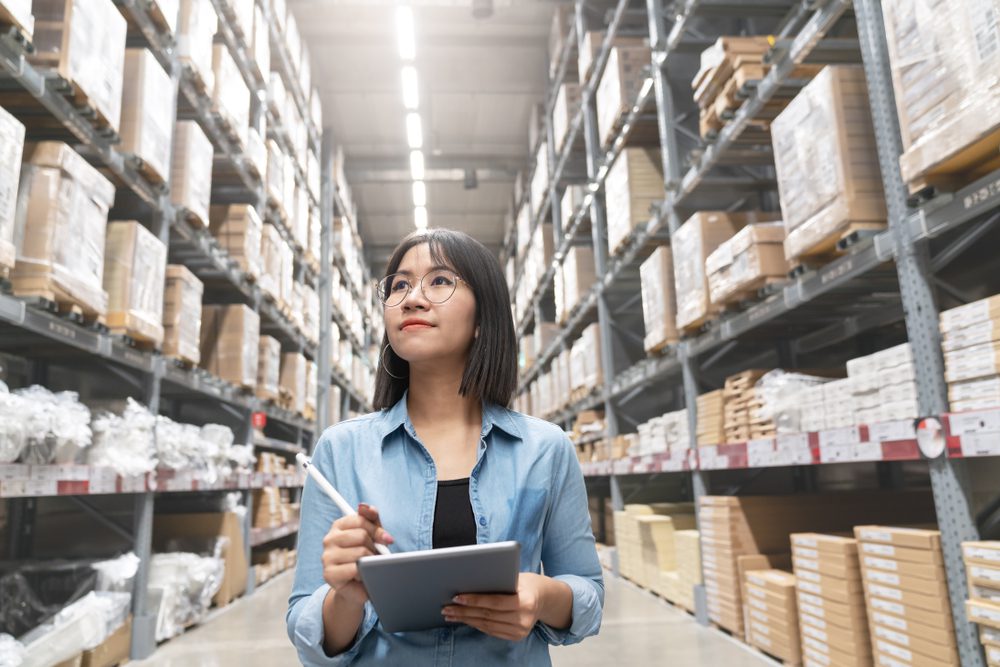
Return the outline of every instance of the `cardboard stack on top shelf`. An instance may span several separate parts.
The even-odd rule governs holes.
[[[154,183],[166,182],[171,164],[171,144],[175,115],[175,106],[170,76],[162,68],[151,51],[140,48],[128,48],[125,53],[123,95],[121,106],[120,137],[120,150],[139,158],[141,172]]]
[[[668,345],[678,342],[679,338],[676,323],[676,299],[673,272],[673,256],[669,246],[658,246],[640,266],[640,271],[643,317],[645,329],[644,347],[647,352],[658,352]]]
[[[167,265],[166,270],[165,286],[163,298],[163,323],[164,335],[162,351],[164,356],[176,359],[191,366],[197,366],[200,361],[200,348],[203,283],[184,265]]]
[[[281,361],[279,390],[285,406],[297,414],[303,414],[305,409],[307,372],[306,359],[301,353],[293,352],[287,352],[282,355]]]
[[[724,242],[734,236],[740,228],[747,224],[773,221],[778,218],[778,214],[753,211],[745,212],[703,211],[691,216],[674,234],[672,246],[675,287],[677,298],[677,327],[685,331],[695,330],[720,311],[720,306],[712,304],[709,295],[709,285],[706,270],[706,258]]]
[[[752,425],[751,405],[756,398],[755,383],[768,371],[762,370],[747,370],[726,378],[723,389],[724,409],[724,442],[732,443],[748,441],[753,438],[754,432]]]
[[[693,96],[700,109],[700,132],[702,137],[708,137],[719,130],[724,124],[720,112],[738,107],[737,97],[747,82],[761,79],[766,71],[762,61],[764,55],[770,48],[767,36],[749,36],[745,37],[725,36],[719,38],[713,45],[701,53],[699,70],[692,81]]]
[[[814,533],[798,533],[791,536],[793,567],[797,581],[799,620],[804,661],[806,667],[865,667],[873,664],[867,613],[859,565],[858,547],[855,538]]]
[[[786,280],[789,266],[784,256],[783,242],[785,235],[784,224],[779,222],[748,225],[723,242],[706,257],[705,264],[711,303],[722,306],[755,297],[760,289]]]
[[[35,20],[33,50],[28,59],[32,64],[53,69],[72,86],[76,94],[96,112],[98,123],[118,132],[120,124],[127,25],[125,19],[111,0],[49,0],[45,2],[35,1],[32,9]]]
[[[211,232],[222,248],[247,276],[251,280],[256,280],[262,275],[262,222],[255,208],[246,204],[211,206],[209,215]]]
[[[651,65],[651,52],[648,46],[641,44],[629,46],[615,46],[610,50],[605,69],[595,94],[599,138],[603,147],[609,148],[625,119],[631,111],[648,76],[647,73]],[[641,141],[646,138],[632,136],[633,142],[637,139]]]
[[[969,620],[979,625],[979,635],[985,651],[988,665],[994,667],[1000,666],[1000,542],[996,541],[963,542],[963,558],[969,583],[969,599],[966,603],[966,609]]]
[[[1000,406],[1000,295],[996,295],[940,313],[940,325],[950,406],[953,411],[977,410]]]
[[[258,365],[257,372],[257,381],[255,393],[258,398],[275,402],[277,403],[280,399],[281,346],[279,341],[271,336],[261,335],[259,339]]]
[[[677,586],[675,603],[690,612],[694,612],[695,607],[694,588],[702,583],[701,550],[699,531],[692,529],[676,530],[674,536],[676,552],[677,570]]]
[[[578,83],[567,82],[560,86],[553,109],[553,117],[552,122],[557,155],[563,151],[573,120],[579,112],[582,104],[581,87]],[[578,134],[578,141],[582,135]]]
[[[999,37],[996,23],[982,21],[982,6],[969,0],[949,3],[949,11],[941,15],[935,11],[938,5],[931,0],[888,0],[882,4],[894,90],[904,150],[899,163],[903,178],[913,192],[929,185],[948,189],[966,183],[999,167],[994,144],[1000,132],[1000,96],[992,78],[998,64],[998,53],[993,44]]]
[[[725,443],[724,412],[724,390],[717,390],[697,396],[697,446],[714,445]]]
[[[606,37],[606,32],[598,30],[584,32],[582,43],[578,57],[578,64],[579,80],[585,83],[591,75],[593,66],[600,52]],[[634,49],[643,47],[647,45],[647,40],[639,36],[626,36],[618,34],[612,38],[610,46],[613,48]],[[650,59],[647,57],[647,66]]]
[[[886,210],[863,67],[845,66],[827,66],[796,96],[774,121],[771,128],[775,165],[784,223],[786,228],[785,255],[788,260],[798,263],[805,259],[826,257],[835,251],[838,240],[854,231],[879,230],[885,228]]]
[[[593,249],[589,246],[573,246],[568,250],[561,267],[555,273],[556,320],[563,325],[576,306],[593,286],[596,280],[596,274]]]
[[[209,96],[214,88],[213,56],[213,39],[218,26],[218,15],[212,3],[201,0],[180,0],[180,11],[177,30],[177,50],[179,61],[194,74],[195,85],[204,93]]]
[[[176,122],[174,132],[171,177],[171,203],[176,207],[184,210],[185,217],[203,227],[208,226],[214,151],[212,144],[196,121],[184,120]]]
[[[58,303],[62,306],[79,308],[87,318],[97,319],[106,315],[107,295],[103,288],[104,256],[108,213],[115,196],[115,187],[71,147],[61,142],[42,142],[33,146],[28,157],[31,166],[23,172],[21,188],[28,191],[27,215],[17,221],[15,232],[16,262],[11,278],[15,295],[28,297],[39,296]]]
[[[202,317],[200,355],[200,365],[214,375],[238,387],[250,390],[255,389],[258,366],[258,355],[260,320],[259,315],[246,305],[207,305],[202,307]]]
[[[108,297],[107,325],[112,332],[129,336],[137,341],[159,348],[163,341],[163,301],[167,247],[149,231],[134,221],[115,221],[107,225],[103,278]]]
[[[608,246],[609,253],[615,255],[635,228],[646,225],[651,216],[651,206],[663,200],[664,196],[661,155],[659,149],[647,148],[624,148],[608,171],[605,182]]]
[[[212,68],[214,76],[214,86],[212,90],[212,111],[219,116],[228,129],[230,135],[240,147],[246,147],[250,108],[250,92],[226,45],[222,43],[213,44]]]
[[[747,637],[750,644],[788,664],[797,664],[801,662],[802,654],[796,598],[796,576],[787,572],[775,569],[746,571],[745,584],[747,593],[748,625]]]
[[[14,244],[15,211],[25,132],[24,125],[2,108],[0,108],[0,278],[5,278],[15,263],[16,252]]]
[[[871,525],[855,527],[872,640],[876,664],[883,664],[885,658],[914,667],[932,667],[942,665],[959,665],[943,560],[939,531]]]

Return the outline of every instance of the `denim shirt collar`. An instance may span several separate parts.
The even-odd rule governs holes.
[[[483,401],[483,425],[481,437],[485,438],[495,426],[513,438],[520,440],[523,436],[515,423],[508,410],[498,405]],[[408,389],[395,405],[383,411],[381,436],[383,446],[388,436],[402,427],[415,439],[417,437],[407,410]]]

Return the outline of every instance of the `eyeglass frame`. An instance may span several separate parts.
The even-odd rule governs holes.
[[[456,272],[446,267],[439,267],[431,270],[426,273],[418,279],[416,284],[420,289],[421,294],[431,303],[435,305],[441,305],[449,301],[454,295],[457,290],[459,281],[471,287],[468,281],[463,278]],[[429,275],[440,272],[447,272],[453,275],[456,281],[452,293],[445,299],[439,302],[431,300],[427,295],[423,285],[423,280]],[[398,272],[390,274],[375,282],[375,289],[384,308],[393,308],[401,306],[416,286],[412,285],[408,286],[406,291],[399,303],[392,305],[387,304],[385,300],[381,296],[383,292],[380,286],[385,280],[393,276],[400,276],[413,275],[402,272]]]

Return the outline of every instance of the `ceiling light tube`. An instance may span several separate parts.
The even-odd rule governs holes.
[[[414,212],[414,223],[417,230],[426,230],[428,226],[428,213],[426,207],[415,207]]]
[[[420,114],[413,112],[407,114],[406,121],[406,131],[408,144],[411,149],[419,149],[423,147],[423,134]]]
[[[425,161],[423,152],[419,150],[414,150],[410,152],[410,164],[411,178],[415,181],[420,181],[424,180],[425,174]]]
[[[419,98],[418,77],[416,68],[411,65],[407,65],[402,68],[402,95],[405,108],[409,110],[417,110],[419,103]]]
[[[401,6],[396,9],[395,16],[398,46],[400,58],[406,61],[411,61],[415,59],[415,39],[414,18],[412,9],[408,6]]]
[[[421,181],[414,181],[412,185],[413,206],[419,208],[427,206],[427,191],[425,182]]]

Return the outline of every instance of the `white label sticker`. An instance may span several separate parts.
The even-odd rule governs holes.
[[[810,594],[806,592],[800,592],[799,597],[802,602],[806,604],[811,605],[818,608],[824,608],[824,603],[823,598],[815,595]]]
[[[813,615],[807,611],[805,606],[801,606],[800,611],[805,613],[800,614],[800,619],[806,624],[825,630],[827,626],[826,621]]]
[[[821,576],[816,572],[804,571],[796,574],[801,579],[808,581],[817,582],[821,582]]]
[[[972,565],[970,568],[971,573],[974,578],[983,579],[994,582],[1000,582],[1000,570]]]
[[[820,586],[811,582],[803,581],[797,581],[799,589],[817,595],[821,595],[822,591]]]
[[[871,567],[883,570],[896,571],[898,570],[898,565],[895,561],[888,559],[880,558],[872,556],[865,556],[863,561],[866,567]]]
[[[878,649],[908,662],[912,662],[912,653],[908,650],[885,641],[880,638],[877,642]]]
[[[869,436],[870,440],[876,442],[899,441],[912,440],[916,438],[916,431],[912,420],[900,420],[898,421],[881,422],[869,425]]]
[[[965,544],[964,547],[966,557],[970,559],[984,560],[990,562],[995,562],[1000,563],[1000,549],[991,549]]]
[[[903,605],[878,598],[870,598],[870,604],[874,609],[878,609],[899,615],[905,615],[905,609]]]
[[[875,625],[876,636],[895,642],[904,646],[909,647],[910,645],[908,636],[878,625]]]
[[[890,545],[867,543],[862,543],[861,547],[864,552],[875,554],[882,556],[891,557],[895,557],[895,548]]]
[[[969,433],[960,437],[961,449],[964,457],[994,456],[1000,454],[1000,433]]]
[[[900,601],[903,599],[902,591],[877,584],[871,584],[870,589],[873,594],[878,595],[891,600]]]
[[[897,575],[892,573],[875,570],[870,570],[866,572],[866,577],[871,581],[875,581],[892,586],[900,586],[900,577]]]
[[[903,619],[877,610],[872,612],[872,617],[877,622],[904,632],[908,632],[908,623]]]
[[[801,534],[794,535],[792,540],[794,545],[810,548],[814,549],[818,547],[818,540],[814,537]]]
[[[825,620],[821,620],[825,618],[825,613],[823,609],[809,604],[800,602],[800,609],[804,614],[803,618],[807,618],[818,623],[823,623],[825,628]]]
[[[819,555],[819,551],[816,549],[804,548],[799,546],[793,547],[793,553],[798,556],[813,560],[818,559]]]
[[[796,557],[794,561],[796,572],[799,576],[805,576],[810,573],[799,570],[818,570],[819,563],[817,561],[806,558]]]
[[[864,540],[878,542],[892,542],[892,537],[891,532],[874,529],[860,529],[859,534],[860,540]]]
[[[802,632],[807,635],[811,636],[819,640],[824,642],[828,642],[828,637],[827,633],[815,627],[807,626],[802,626]]]

